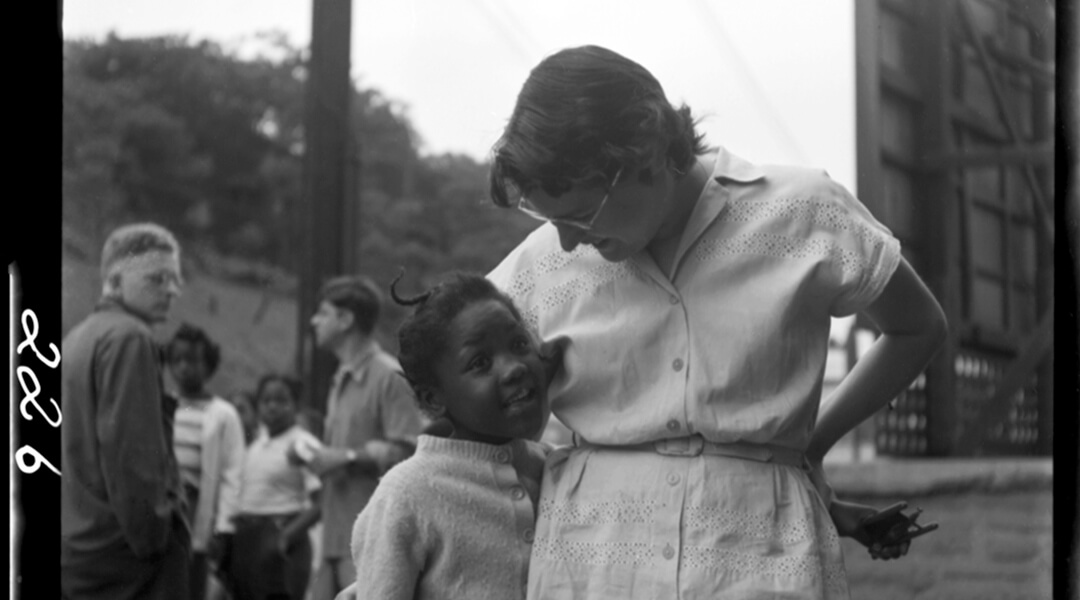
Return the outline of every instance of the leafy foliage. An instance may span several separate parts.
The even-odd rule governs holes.
[[[154,219],[178,233],[185,248],[187,269],[291,293],[275,272],[284,272],[295,287],[302,212],[309,206],[304,198],[303,171],[306,52],[292,47],[280,33],[261,36],[261,51],[256,58],[242,58],[211,41],[192,42],[185,37],[123,38],[112,35],[100,41],[70,40],[64,44],[62,180],[65,249],[93,264],[106,234],[117,225],[137,219]],[[515,212],[497,209],[487,199],[487,166],[461,154],[422,156],[404,104],[389,99],[376,89],[354,89],[351,127],[359,158],[356,236],[347,252],[355,252],[362,271],[386,285],[402,266],[408,270],[405,288],[413,292],[432,284],[441,273],[455,269],[487,272],[536,224]],[[390,306],[379,336],[392,349],[399,308]],[[69,303],[65,292],[65,324],[77,322],[79,314],[67,314]],[[78,301],[88,312],[95,298]]]

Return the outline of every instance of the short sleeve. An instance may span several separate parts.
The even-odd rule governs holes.
[[[383,430],[387,440],[397,440],[415,443],[417,437],[420,433],[423,425],[419,408],[412,390],[403,376],[395,372],[387,370],[385,374],[381,393],[379,399]]]
[[[822,210],[827,211],[824,220],[833,238],[832,266],[839,285],[829,313],[835,317],[851,315],[869,306],[880,294],[892,276],[901,258],[900,243],[886,226],[879,222],[865,206],[841,185],[829,179],[822,192]]]

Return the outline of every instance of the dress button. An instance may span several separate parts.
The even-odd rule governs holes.
[[[668,483],[673,486],[677,485],[680,481],[680,476],[675,473],[670,473],[667,478]]]
[[[529,543],[533,543],[535,533],[533,529],[527,529],[522,533],[522,538],[525,542]]]
[[[511,497],[515,500],[521,500],[525,495],[525,491],[520,487],[514,487],[511,491]]]
[[[680,424],[677,420],[673,419],[667,423],[667,427],[671,432],[676,432],[680,430]]]
[[[679,297],[673,294],[669,296],[669,300],[670,304],[674,305],[679,303]]]
[[[682,358],[678,358],[673,361],[672,366],[675,371],[681,371],[684,365]]]
[[[663,557],[668,560],[672,559],[675,555],[675,551],[670,544],[665,546],[662,552]]]

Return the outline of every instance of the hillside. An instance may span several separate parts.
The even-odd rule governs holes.
[[[295,350],[297,342],[297,302],[291,295],[233,283],[196,270],[185,261],[186,288],[175,306],[169,322],[155,330],[155,338],[164,342],[182,322],[188,322],[203,328],[222,346],[222,364],[210,384],[211,391],[225,395],[235,389],[251,387],[261,374],[270,371],[292,371],[295,367]],[[96,265],[71,247],[64,247],[62,262],[62,331],[63,335],[91,311],[100,293],[100,279]]]

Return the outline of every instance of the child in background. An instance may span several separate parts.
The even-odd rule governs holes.
[[[337,597],[380,600],[429,599],[524,598],[541,472],[547,448],[536,442],[547,419],[547,373],[537,345],[511,300],[480,275],[458,274],[419,297],[402,301],[391,284],[392,297],[400,304],[419,306],[399,329],[400,362],[422,408],[433,418],[445,418],[454,428],[448,438],[420,435],[415,455],[387,472],[353,527],[352,550],[359,582]]]
[[[220,361],[220,349],[201,328],[184,323],[164,348],[168,369],[178,388],[173,441],[187,502],[189,521],[192,527],[192,559],[190,571],[191,600],[203,600],[207,593],[210,556],[216,557],[225,542],[224,536],[231,536],[233,531],[232,519],[237,509],[241,469],[245,445],[240,417],[229,402],[210,393],[204,385],[215,373]]]
[[[233,405],[240,417],[240,420],[243,427],[245,446],[250,444],[256,438],[259,427],[259,418],[255,406],[255,398],[253,394],[246,390],[236,390],[228,398],[229,402]]]
[[[311,407],[305,407],[297,414],[297,424],[319,440],[323,440],[323,431],[324,417],[320,411]],[[312,573],[316,573],[319,566],[322,562],[323,523],[321,519],[309,529],[309,537],[312,547]],[[301,443],[294,446],[290,455],[300,462],[306,462],[303,456],[306,452],[304,448],[305,444]],[[315,588],[314,581],[309,582],[309,587]],[[308,594],[309,599],[312,594]]]
[[[248,447],[241,478],[240,513],[236,518],[236,533],[231,552],[225,562],[232,594],[235,600],[303,599],[312,567],[312,549],[307,530],[320,518],[319,499],[320,480],[295,457],[294,449],[300,442],[318,445],[318,440],[296,423],[299,406],[299,382],[289,377],[273,374],[261,378],[256,391],[258,413],[263,426],[254,442]]]

